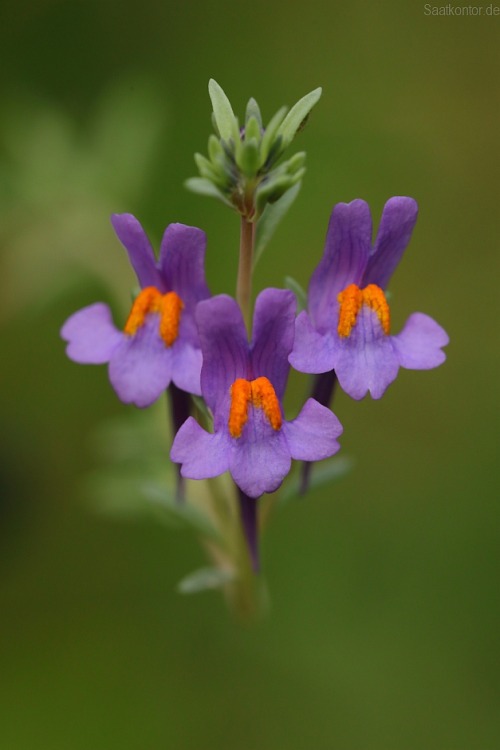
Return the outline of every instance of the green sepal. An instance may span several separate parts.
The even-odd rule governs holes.
[[[284,286],[295,294],[297,301],[297,314],[303,310],[307,308],[307,293],[300,283],[290,276],[286,276],[284,279]]]
[[[301,188],[301,183],[299,182],[290,189],[278,200],[274,203],[266,206],[256,226],[256,236],[254,254],[254,268],[273,235],[277,227],[295,200]]]
[[[270,155],[271,148],[276,138],[278,130],[288,110],[287,106],[283,106],[274,115],[266,127],[261,143],[260,155],[261,157],[261,165],[267,162]]]
[[[281,135],[283,140],[283,148],[286,148],[290,143],[307,118],[310,112],[321,96],[323,88],[319,87],[306,95],[296,103],[288,113],[278,129],[278,135]]]
[[[208,88],[212,104],[215,121],[221,138],[228,141],[233,134],[235,118],[229,99],[219,84],[214,79],[210,79]]]
[[[259,126],[259,130],[262,129],[262,118],[259,106],[255,99],[253,97],[249,99],[247,104],[245,120],[245,127],[248,128],[248,124],[251,118],[254,118],[257,122]]]
[[[208,179],[201,177],[194,177],[184,181],[184,186],[189,190],[197,194],[217,198],[230,207],[234,208],[233,204],[228,200],[220,190]]]
[[[198,593],[203,591],[219,589],[234,580],[236,577],[235,571],[228,569],[221,569],[213,567],[206,567],[197,570],[182,579],[177,586],[177,591],[182,594],[187,595]]]

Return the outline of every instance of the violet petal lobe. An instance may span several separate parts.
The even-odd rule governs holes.
[[[283,397],[289,370],[288,357],[292,349],[294,337],[296,302],[293,292],[281,289],[267,288],[260,293],[256,301],[253,322],[253,335],[250,359],[253,372],[251,378],[265,376],[271,382],[279,399]]]
[[[201,386],[200,381],[202,362],[202,357],[201,350],[193,346],[188,342],[180,338],[172,345],[172,379],[176,386],[182,390],[200,396],[201,394]]]
[[[323,256],[311,278],[308,295],[308,305],[316,328],[321,332],[327,330],[337,309],[337,294],[348,285],[352,283],[360,283],[371,248],[372,224],[369,206],[365,201],[357,199],[348,204],[340,203],[334,206],[329,223]]]
[[[293,368],[300,372],[316,374],[331,371],[334,366],[334,352],[332,348],[332,337],[329,333],[323,334],[318,333],[312,324],[307,311],[302,311],[297,318],[295,325],[295,338],[292,352],[289,357],[289,361]]]
[[[373,251],[369,259],[363,278],[363,286],[372,283],[385,289],[409,242],[418,216],[418,206],[415,200],[409,197],[401,197],[397,196],[388,200],[384,207]]]
[[[339,450],[340,446],[337,440],[343,429],[337,417],[329,409],[310,398],[306,402],[300,413],[294,420],[284,423],[283,427],[292,459],[307,461],[315,461],[324,459],[334,455]]]
[[[194,308],[197,302],[210,296],[210,292],[206,283],[204,266],[206,246],[206,235],[201,229],[177,223],[172,223],[166,228],[161,242],[159,262],[161,271],[169,290],[175,291],[181,298],[186,307]]]
[[[78,311],[69,317],[61,329],[61,336],[68,344],[66,351],[67,356],[74,361],[83,364],[103,364],[109,362],[113,353],[123,340],[124,336],[114,325],[109,307],[103,303],[95,303]]]
[[[409,369],[431,369],[445,362],[446,356],[441,348],[450,342],[447,334],[442,327],[429,316],[422,313],[415,313],[410,316],[401,332],[397,335],[392,337],[392,343],[398,357],[400,366]]]
[[[153,286],[163,293],[167,290],[156,265],[154,252],[147,236],[139,221],[131,214],[112,214],[111,222],[118,238],[127,251],[128,255],[141,287]]]
[[[230,455],[230,464],[229,469],[234,481],[243,492],[250,497],[256,498],[265,493],[273,492],[278,489],[291,467],[291,460],[290,453],[285,436],[282,430],[276,432],[269,430],[267,436],[262,435],[256,440],[248,437],[247,424],[246,432],[238,441],[238,445],[234,447]]]
[[[229,455],[230,449],[227,436],[222,432],[212,434],[205,431],[196,421],[193,417],[189,417],[180,429],[175,437],[170,454],[171,460],[177,463],[181,463],[181,473],[184,478],[197,479],[212,478],[221,474],[229,469]]]
[[[110,380],[119,398],[125,403],[132,403],[139,407],[144,408],[153,403],[170,384],[172,371],[172,349],[168,348],[158,334],[158,315],[149,315],[144,324],[133,336],[125,336],[120,345],[113,353],[109,366],[109,374]]]
[[[247,334],[240,309],[236,301],[227,295],[218,295],[212,298],[199,303],[196,310],[196,318],[198,325],[203,361],[201,376],[201,384],[203,397],[217,420],[217,415],[227,415],[229,410],[230,388],[237,378],[249,378],[249,359]]]
[[[399,359],[392,345],[391,338],[383,333],[376,313],[368,308],[363,306],[358,315],[357,322],[348,338],[344,339],[339,337],[336,339],[334,368],[341,386],[351,397],[358,400],[363,398],[369,390],[374,399],[380,398],[390,383],[396,378],[399,367]]]

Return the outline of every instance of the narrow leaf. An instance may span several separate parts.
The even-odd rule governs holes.
[[[252,116],[248,121],[245,127],[245,141],[253,139],[260,143],[261,137],[261,128],[256,118]]]
[[[234,571],[228,569],[224,570],[210,567],[206,567],[193,572],[181,580],[177,586],[177,591],[182,594],[188,595],[198,593],[202,591],[218,589],[234,579],[235,575]]]
[[[294,105],[282,123],[278,130],[278,135],[282,136],[284,149],[291,142],[302,124],[309,114],[313,107],[321,97],[322,91],[321,86],[306,95]]]
[[[262,119],[260,109],[258,104],[253,97],[249,99],[247,106],[246,111],[245,123],[247,128],[249,122],[252,117],[256,119],[259,125],[259,128],[262,128]]]
[[[232,208],[233,207],[229,200],[218,190],[214,184],[207,179],[200,177],[194,177],[185,181],[184,186],[192,192],[202,195],[216,198]]]
[[[275,140],[279,128],[287,112],[287,107],[283,106],[277,111],[268,124],[265,129],[261,144],[261,164],[264,164],[268,158],[272,146]]]
[[[300,190],[301,183],[298,183],[289,190],[277,201],[273,204],[268,204],[265,209],[261,217],[257,222],[255,251],[254,260],[254,268],[257,263],[265,248],[272,237],[277,227],[295,200]]]
[[[353,460],[345,456],[339,456],[325,461],[318,465],[313,467],[312,477],[309,486],[309,490],[322,487],[328,483],[339,479],[349,472],[353,465]],[[283,504],[295,498],[300,496],[300,476],[294,476],[280,496],[280,503]]]
[[[286,174],[278,174],[262,184],[256,192],[256,203],[258,215],[262,214],[267,203],[275,203],[295,184],[294,176]]]
[[[300,283],[290,276],[286,276],[284,279],[284,286],[294,292],[297,298],[298,306],[297,313],[298,313],[307,308],[307,294],[303,287],[300,284]]]
[[[227,142],[233,134],[233,130],[235,118],[231,105],[228,98],[223,90],[220,86],[214,79],[210,79],[209,84],[209,93],[211,100],[215,119],[220,136]]]

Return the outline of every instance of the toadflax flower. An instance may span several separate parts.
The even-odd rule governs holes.
[[[408,197],[393,197],[385,205],[375,243],[372,247],[372,224],[369,206],[364,200],[355,200],[348,204],[340,203],[334,207],[329,224],[323,256],[311,279],[308,294],[308,312],[304,311],[297,317],[294,347],[289,361],[296,370],[308,373],[324,373],[334,370],[342,388],[355,399],[362,399],[369,390],[373,398],[379,399],[396,376],[400,367],[411,369],[431,369],[441,364],[446,358],[441,349],[449,340],[445,331],[430,316],[415,312],[408,319],[402,331],[396,335],[390,335],[390,310],[384,291],[410,239],[418,211],[416,202]]]
[[[207,433],[191,416],[176,435],[171,451],[171,460],[182,464],[181,473],[185,478],[198,479],[214,477],[228,471],[242,492],[250,498],[257,498],[263,493],[276,491],[289,471],[292,459],[312,461],[328,458],[339,450],[337,439],[343,430],[337,417],[327,408],[310,398],[295,419],[287,422],[283,415],[282,402],[289,370],[288,357],[293,346],[295,310],[296,305],[293,293],[287,290],[265,289],[257,298],[253,322],[253,338],[249,345],[240,308],[230,296],[221,295],[200,303],[196,313],[203,356],[201,383],[203,396],[214,417],[214,433]]]
[[[200,396],[200,377],[202,358],[194,316],[197,303],[210,295],[205,279],[204,264],[206,238],[203,230],[181,224],[171,224],[166,228],[161,243],[159,261],[155,260],[153,249],[142,227],[136,218],[130,214],[114,214],[111,219],[116,234],[127,251],[141,288],[133,304],[123,330],[117,329],[113,323],[109,307],[103,303],[95,303],[73,314],[62,327],[60,336],[68,342],[66,353],[75,362],[86,364],[109,364],[109,378],[118,396],[123,402],[145,407],[153,403],[172,381],[178,388]]]

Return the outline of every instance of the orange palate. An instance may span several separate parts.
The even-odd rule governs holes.
[[[231,402],[228,425],[231,436],[235,438],[239,438],[248,419],[248,410],[249,404],[256,408],[261,408],[266,416],[270,424],[275,431],[280,430],[282,423],[280,405],[273,386],[266,377],[260,377],[252,381],[241,379],[236,379],[231,387]]]
[[[181,314],[184,305],[179,296],[174,292],[162,294],[154,287],[150,286],[143,289],[136,298],[124,328],[124,332],[129,335],[134,335],[144,324],[148,313],[156,313],[160,315],[159,333],[168,348],[172,345],[178,337]]]
[[[338,326],[337,330],[339,335],[343,338],[347,338],[350,334],[356,322],[358,314],[362,306],[366,305],[374,311],[377,315],[385,334],[389,335],[390,329],[390,310],[383,290],[375,284],[371,284],[362,289],[355,284],[351,284],[338,294],[337,298],[340,305]]]

